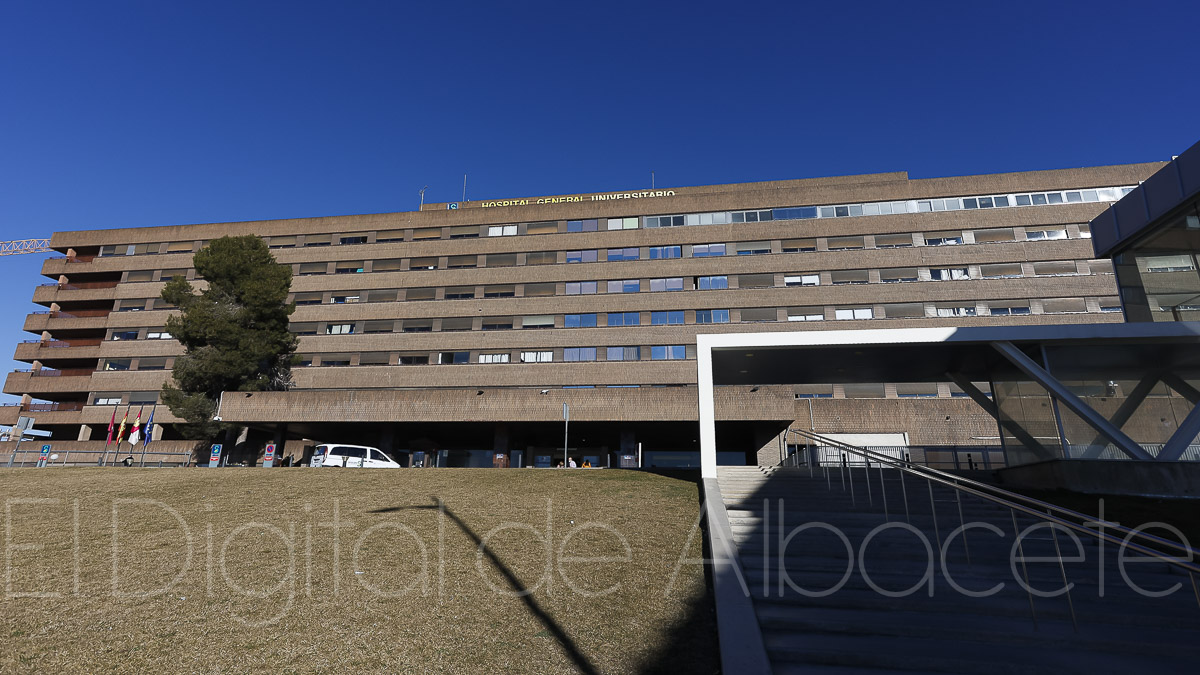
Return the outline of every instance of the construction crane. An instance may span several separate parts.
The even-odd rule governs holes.
[[[37,239],[29,239],[6,241],[0,242],[0,256],[25,254],[51,251],[48,238],[39,238]]]

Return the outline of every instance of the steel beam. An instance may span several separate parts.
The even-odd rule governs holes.
[[[1180,376],[1174,373],[1164,373],[1161,379],[1169,387],[1191,402],[1194,405],[1200,405],[1200,393]]]
[[[1178,461],[1187,448],[1200,432],[1200,407],[1195,405],[1161,450],[1156,459],[1160,461]]]
[[[1055,454],[1047,449],[1014,420],[1006,420],[1001,417],[998,405],[962,376],[956,373],[946,372],[946,376],[963,390],[970,397],[995,419],[1002,428],[1007,428],[1014,437],[1035,454],[1046,459],[1055,458]]]
[[[1084,402],[1049,373],[1010,342],[1006,341],[998,341],[989,343],[1012,364],[1047,390],[1058,401],[1069,409],[1095,430],[1110,441],[1120,450],[1133,459],[1150,460],[1154,458],[1127,435]]]
[[[1160,380],[1158,374],[1153,373],[1143,376],[1115,413],[1110,421],[1116,428],[1121,428],[1133,415]],[[1081,457],[1085,459],[1097,459],[1106,447],[1101,435],[1097,435]]]

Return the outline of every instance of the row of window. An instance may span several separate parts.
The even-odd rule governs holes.
[[[457,365],[473,363],[471,354],[475,355],[475,363],[486,364],[572,362],[660,360],[682,360],[694,357],[694,349],[684,345],[655,345],[651,346],[569,347],[555,350],[507,351],[473,351],[468,350],[429,352],[375,352],[332,354],[301,354],[298,363],[302,367],[322,367],[392,365]]]
[[[566,221],[566,229],[560,228],[559,221],[494,225],[473,225],[404,229],[338,234],[283,235],[266,238],[271,248],[313,247],[409,241],[507,236],[522,234],[548,234],[562,232],[587,232],[699,225],[709,225],[804,219],[834,218],[1065,204],[1115,201],[1132,190],[1132,186],[1088,189],[860,203],[823,206],[806,206],[735,211],[579,220]],[[100,257],[192,252],[208,244],[206,240],[110,245],[100,246]]]

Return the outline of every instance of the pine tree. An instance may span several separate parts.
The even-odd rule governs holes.
[[[165,286],[160,297],[180,309],[180,315],[168,317],[166,329],[184,346],[185,354],[174,361],[173,380],[163,386],[163,400],[173,414],[187,421],[181,430],[189,438],[212,440],[226,427],[213,420],[222,391],[282,391],[291,386],[291,368],[298,339],[288,331],[288,317],[295,311],[295,304],[286,302],[291,282],[291,267],[277,263],[263,240],[255,235],[219,237],[194,255],[193,266],[208,286],[198,292],[187,280],[177,276]]]

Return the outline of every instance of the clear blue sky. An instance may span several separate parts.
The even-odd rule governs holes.
[[[458,200],[467,171],[469,199],[645,188],[654,170],[658,186],[677,186],[903,170],[921,177],[1165,160],[1200,139],[1200,57],[1194,45],[1199,2],[766,2],[590,3],[456,2],[35,2],[0,1],[0,239],[27,238],[64,230],[413,210],[423,184],[428,202]],[[19,331],[44,255],[0,257],[0,283],[11,290],[0,332],[3,357],[26,335]]]

